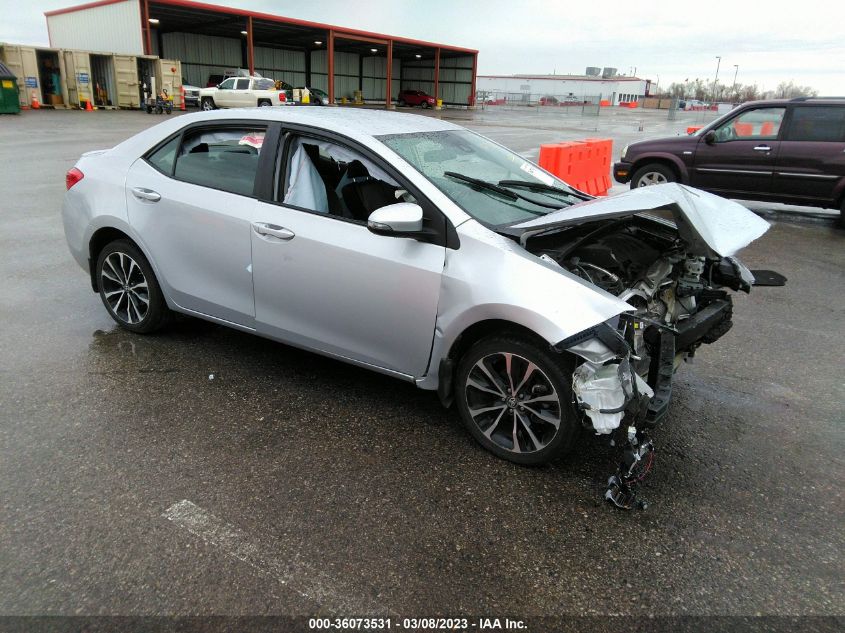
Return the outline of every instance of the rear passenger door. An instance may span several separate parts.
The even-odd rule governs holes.
[[[233,107],[248,107],[257,105],[253,93],[250,89],[250,84],[251,80],[248,78],[239,78],[236,81],[232,99]]]
[[[787,202],[810,202],[835,205],[837,196],[841,195],[845,181],[845,106],[817,103],[794,105],[781,144],[774,177],[774,191]]]
[[[126,198],[130,222],[151,260],[167,296],[182,308],[250,328],[254,325],[254,306],[251,262],[251,220],[257,203],[253,194],[267,126],[260,122],[193,125],[154,149],[132,165],[126,179]]]

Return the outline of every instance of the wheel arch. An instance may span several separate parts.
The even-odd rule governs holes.
[[[632,181],[633,183],[633,175],[638,170],[646,165],[656,163],[668,167],[674,172],[677,177],[679,182],[683,184],[689,184],[689,174],[685,165],[675,156],[668,154],[652,154],[636,159],[631,168]]]
[[[98,294],[99,290],[96,274],[96,264],[102,249],[111,242],[122,239],[127,240],[141,252],[149,263],[166,299],[168,294],[164,289],[161,276],[153,260],[144,245],[127,231],[112,225],[106,225],[98,228],[93,232],[88,242],[89,255],[88,260],[91,283],[94,292]]]
[[[438,370],[437,385],[437,391],[441,402],[447,409],[452,405],[454,397],[454,372],[457,364],[463,356],[475,343],[486,338],[497,335],[516,336],[551,348],[552,344],[530,328],[516,322],[499,318],[490,318],[473,323],[461,331],[450,344],[445,354],[440,358]]]

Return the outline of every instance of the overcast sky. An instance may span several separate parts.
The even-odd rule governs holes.
[[[823,95],[845,95],[845,0],[768,0],[710,0],[632,1],[546,0],[217,0],[218,4],[478,49],[480,74],[547,73],[582,74],[587,66],[612,66],[624,73],[657,80],[665,87],[672,82],[698,78],[713,81],[717,54],[722,57],[719,79],[730,85],[738,63],[738,83],[756,83],[764,89],[774,89],[780,81],[789,80],[816,88]],[[44,11],[79,4],[84,0],[27,0],[15,3],[15,11],[6,10],[0,26],[0,41],[46,45],[48,41]]]

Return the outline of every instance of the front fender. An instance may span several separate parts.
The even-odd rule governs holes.
[[[510,322],[528,329],[552,345],[633,308],[628,304],[575,276],[558,266],[535,257],[510,240],[471,220],[458,227],[461,244],[459,250],[447,250],[431,358],[426,376],[418,380],[418,387],[437,389],[439,361],[447,356],[457,338],[470,327],[483,321],[498,320]]]
[[[631,174],[644,165],[650,162],[670,162],[677,170],[680,176],[680,182],[684,184],[689,184],[690,180],[688,167],[677,155],[666,152],[651,152],[646,155],[634,158]]]

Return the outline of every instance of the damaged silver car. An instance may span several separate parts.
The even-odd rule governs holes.
[[[632,505],[632,486],[649,469],[654,450],[643,432],[667,414],[677,364],[724,335],[731,327],[731,290],[749,292],[756,278],[734,255],[767,230],[768,224],[738,204],[680,185],[668,184],[633,191],[608,199],[593,199],[498,144],[454,124],[428,117],[364,110],[262,109],[192,114],[160,124],[109,150],[86,154],[69,173],[63,214],[68,245],[115,322],[131,331],[145,334],[164,326],[171,311],[185,313],[353,363],[437,391],[444,405],[455,404],[471,434],[490,452],[520,464],[540,464],[570,449],[578,430],[621,435],[625,448],[618,474],[611,479],[608,498],[624,508]],[[764,283],[781,284],[784,279],[766,270]]]

